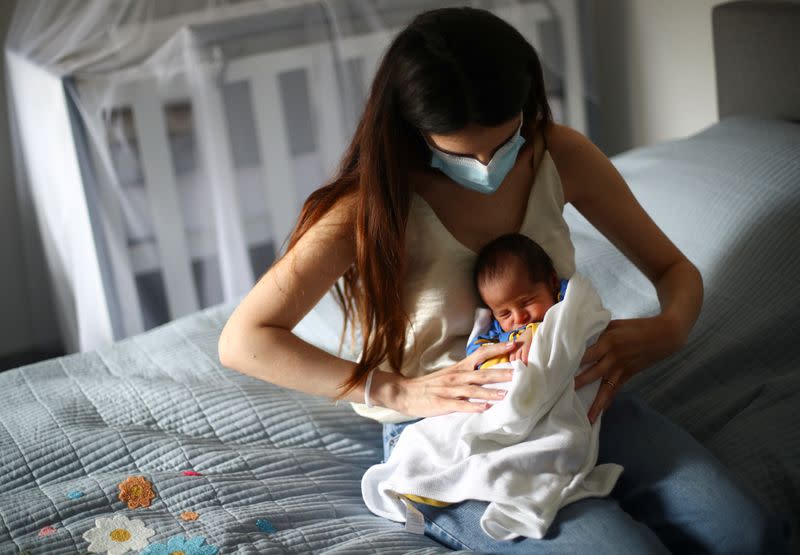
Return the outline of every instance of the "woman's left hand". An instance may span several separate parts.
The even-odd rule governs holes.
[[[653,317],[618,320],[612,320],[593,346],[587,349],[580,364],[592,364],[575,377],[575,388],[578,389],[597,380],[602,379],[598,392],[588,414],[589,421],[593,424],[601,412],[609,407],[617,391],[635,374],[678,350],[685,342],[688,335],[673,321],[662,315]]]

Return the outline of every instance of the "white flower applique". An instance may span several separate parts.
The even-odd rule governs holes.
[[[148,539],[155,534],[154,530],[146,527],[142,521],[137,519],[129,519],[121,514],[108,518],[96,518],[95,527],[85,532],[82,537],[91,544],[87,547],[89,553],[106,553],[110,555],[120,555],[130,551],[137,551],[146,547],[149,543]]]

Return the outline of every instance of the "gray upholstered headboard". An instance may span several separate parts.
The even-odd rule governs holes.
[[[740,114],[753,114],[778,117],[793,120],[800,120],[800,1],[784,1],[752,0],[730,2],[713,7],[712,16],[719,118]]]

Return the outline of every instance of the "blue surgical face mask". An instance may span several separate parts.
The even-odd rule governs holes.
[[[497,150],[487,165],[472,157],[449,154],[438,149],[425,139],[432,152],[431,167],[439,169],[449,177],[461,185],[469,189],[486,194],[490,194],[496,191],[514,164],[518,153],[525,140],[520,133],[522,122],[522,117],[515,135]]]

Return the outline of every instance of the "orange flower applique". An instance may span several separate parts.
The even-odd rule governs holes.
[[[181,512],[180,518],[185,521],[194,521],[198,519],[200,515],[196,512],[192,511],[186,511],[182,513]]]
[[[129,509],[133,509],[141,507],[149,507],[152,501],[156,496],[152,488],[152,484],[142,476],[131,476],[118,485],[120,492],[117,498],[126,503]]]

